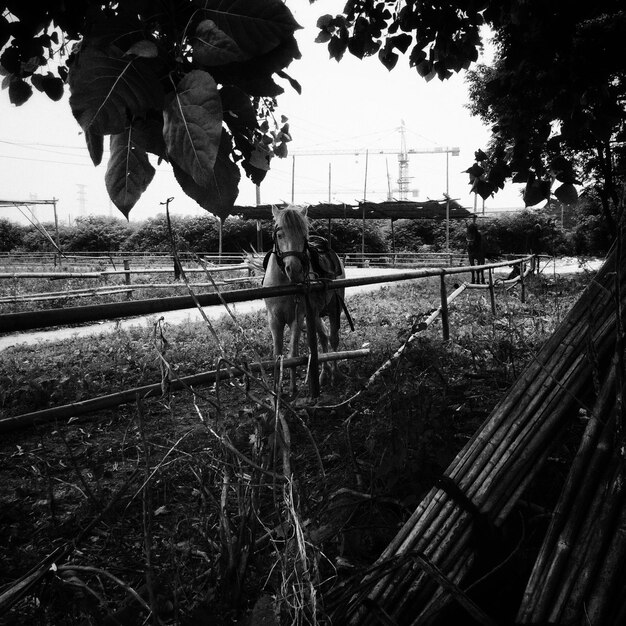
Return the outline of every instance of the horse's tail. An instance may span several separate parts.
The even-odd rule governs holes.
[[[343,296],[337,293],[337,297],[350,327],[352,333],[355,329],[353,319],[346,304]]]
[[[242,256],[243,256],[243,262],[247,264],[251,270],[261,273],[265,272],[265,265],[264,260],[265,254],[261,253],[253,252],[244,252]]]

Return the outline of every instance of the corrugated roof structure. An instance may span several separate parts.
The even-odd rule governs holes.
[[[343,203],[339,204],[320,204],[308,206],[308,215],[310,219],[386,219],[394,220],[401,219],[428,219],[445,220],[447,200],[430,200],[423,202],[397,201],[390,201],[377,203],[371,202],[363,202],[353,205]],[[272,205],[261,205],[257,206],[234,206],[231,214],[244,219],[251,219],[268,220],[272,219]],[[449,200],[449,219],[461,219],[470,217],[474,214],[454,200]]]

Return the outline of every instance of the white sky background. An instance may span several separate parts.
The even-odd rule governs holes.
[[[331,169],[330,193],[332,202],[354,203],[364,198],[366,153],[369,149],[366,198],[374,202],[387,199],[388,171],[392,189],[397,189],[398,163],[397,154],[375,154],[377,150],[400,151],[400,123],[404,120],[407,149],[423,150],[459,146],[460,157],[449,156],[449,193],[470,210],[474,202],[464,170],[472,164],[475,149],[485,148],[490,134],[477,118],[472,118],[465,107],[469,99],[463,75],[441,82],[436,78],[427,84],[408,64],[408,59],[402,56],[391,73],[374,57],[360,61],[347,52],[341,62],[330,59],[325,45],[315,43],[317,16],[338,11],[344,4],[335,0],[319,0],[312,5],[306,0],[287,1],[302,29],[296,33],[303,58],[292,63],[287,72],[303,86],[300,96],[287,84],[278,100],[279,112],[287,116],[293,138],[288,159],[273,159],[272,167],[261,187],[261,203],[292,201],[292,170],[294,174],[294,202],[304,204],[329,201],[329,164]],[[63,223],[84,214],[122,216],[108,199],[103,181],[108,152],[97,169],[90,161],[80,128],[73,117],[66,97],[56,104],[37,91],[27,103],[18,108],[10,104],[7,91],[0,94],[0,200],[58,199],[59,220]],[[183,193],[165,163],[157,167],[156,177],[130,214],[131,221],[141,220],[163,211],[162,202],[174,196],[170,209],[175,216],[205,213]],[[441,199],[446,189],[446,155],[440,154],[410,155],[409,168],[411,200]],[[522,206],[519,187],[510,185],[485,203],[486,211]],[[255,186],[243,175],[237,205],[255,205]],[[24,223],[17,209],[5,209],[0,215]],[[37,208],[38,219],[52,219],[50,208]],[[297,155],[310,150],[325,152],[322,156]],[[339,155],[332,152],[356,150],[361,154]]]

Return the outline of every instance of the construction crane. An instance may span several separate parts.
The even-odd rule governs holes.
[[[399,200],[408,200],[409,184],[411,178],[409,175],[409,156],[419,154],[442,154],[458,156],[460,151],[459,147],[437,147],[430,149],[417,149],[411,148],[407,149],[406,145],[405,128],[403,119],[401,125],[398,129],[400,133],[400,151],[391,149],[360,149],[314,150],[295,150],[291,152],[292,157],[301,156],[321,156],[344,155],[352,155],[356,156],[365,155],[392,154],[397,155],[398,163],[398,177],[397,181],[399,197]]]

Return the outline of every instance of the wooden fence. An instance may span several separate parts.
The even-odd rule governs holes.
[[[0,252],[0,267],[29,266],[51,266],[55,267],[73,266],[82,267],[97,266],[101,267],[110,266],[115,269],[123,264],[124,260],[129,260],[135,263],[140,263],[145,266],[173,266],[174,261],[170,252],[79,252],[63,253],[59,259],[59,253],[49,252]],[[221,255],[211,252],[190,253],[180,251],[178,255],[182,263],[190,263],[196,261],[199,256],[208,263],[219,264],[230,264],[242,262],[242,253],[225,253]]]
[[[483,270],[489,275],[486,285],[465,285],[469,288],[484,288],[489,289],[492,309],[495,314],[495,282],[492,269],[518,265],[520,269],[519,276],[512,282],[522,281],[521,298],[525,297],[524,277],[527,272],[525,265],[534,259],[533,254],[517,259],[482,265],[431,269],[420,269],[368,277],[338,279],[330,282],[317,282],[264,288],[248,288],[231,291],[150,299],[27,312],[0,314],[0,331],[13,332],[121,318],[153,314],[202,306],[210,306],[264,299],[269,297],[300,294],[308,307],[310,293],[335,288],[344,288],[419,279],[439,276],[441,304],[439,309],[442,320],[442,331],[444,339],[449,339],[448,305],[461,292],[457,289],[449,298],[445,281],[446,276]],[[319,394],[317,355],[317,335],[310,331],[308,338],[310,351],[311,373],[309,380],[311,395],[316,398]]]
[[[50,253],[0,252],[0,268],[29,267],[45,268],[50,266],[54,268],[93,268],[99,270],[109,266],[115,270],[123,266],[125,261],[131,262],[132,266],[173,268],[174,262],[170,253],[147,252],[143,253],[78,253],[64,254],[59,263],[58,254]],[[406,267],[423,267],[460,266],[467,262],[467,255],[459,252],[397,252],[395,253],[349,253],[340,255],[346,266],[399,268]],[[179,257],[183,264],[197,263],[198,258],[213,265],[229,265],[241,263],[244,253],[218,254],[205,252],[193,253],[180,252]]]
[[[0,272],[0,279],[67,279],[71,278],[98,279],[119,276],[123,276],[127,278],[134,274],[172,274],[174,270],[169,268],[140,267],[132,269],[129,261],[124,262],[124,269],[114,270],[90,271],[81,271],[77,272],[69,271],[44,271],[38,272],[34,271],[16,272]],[[208,266],[204,268],[193,267],[183,269],[188,274],[198,273],[215,272],[223,272],[249,269],[249,265],[245,263],[237,263],[239,264]]]

